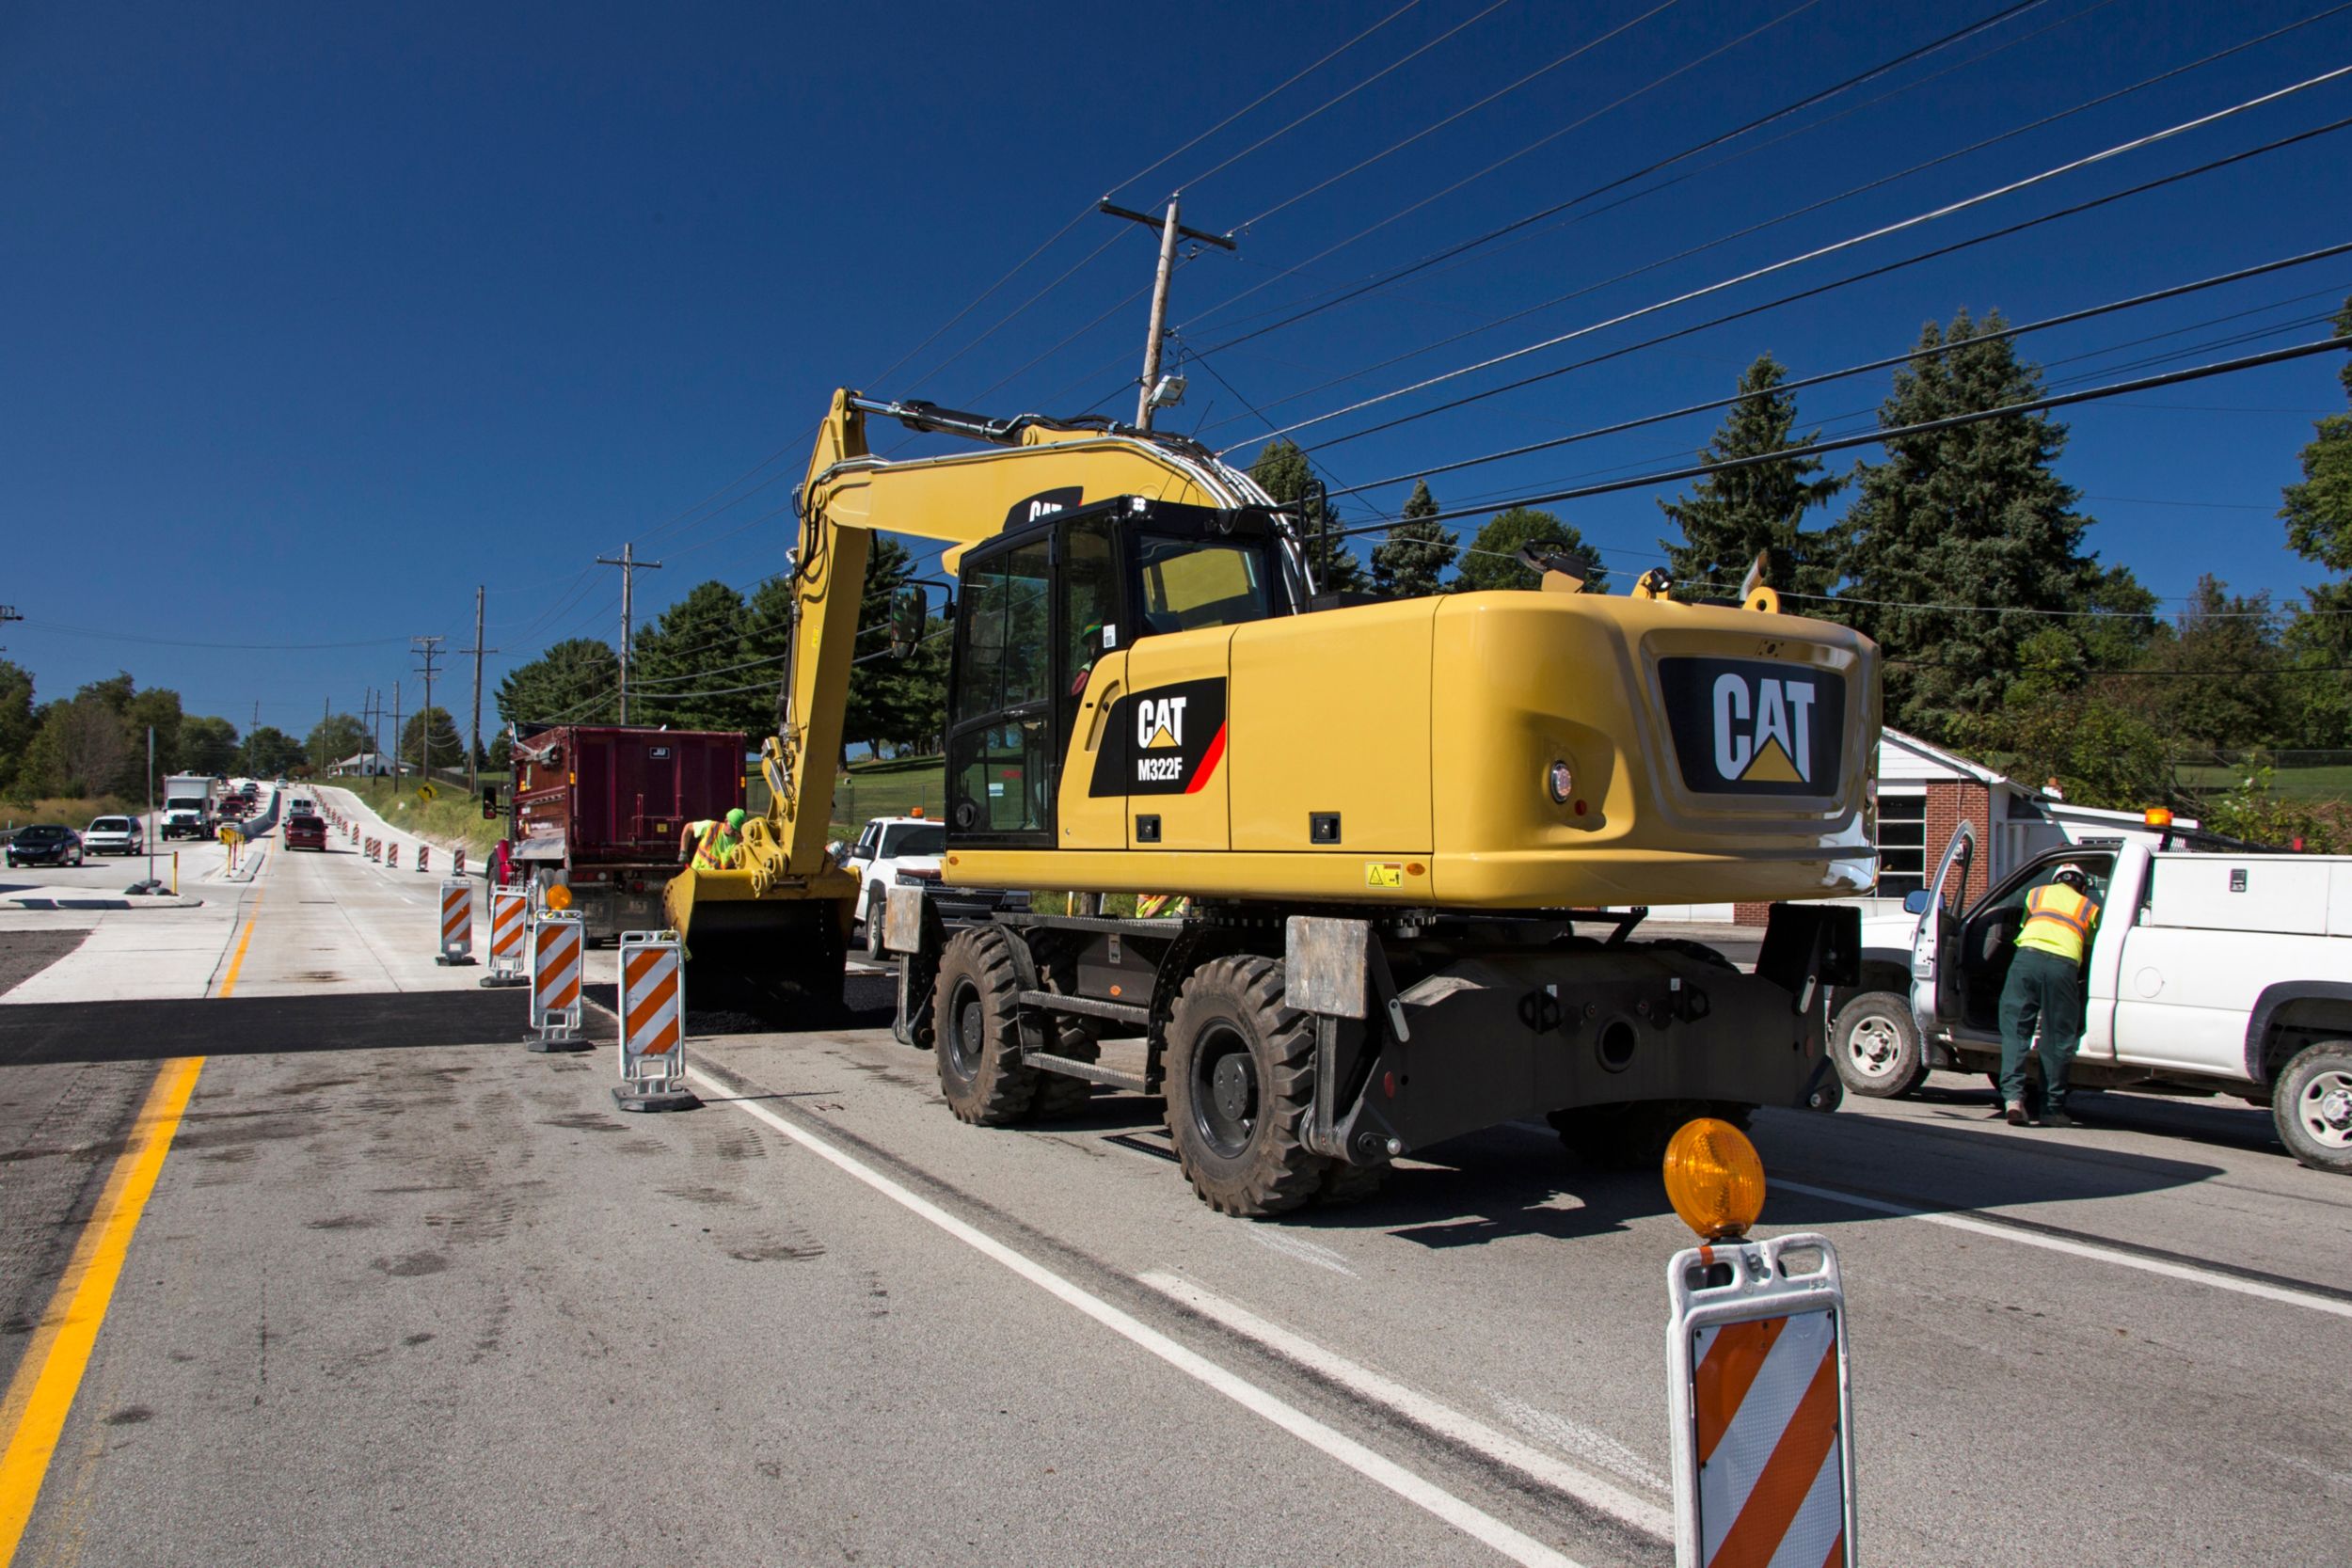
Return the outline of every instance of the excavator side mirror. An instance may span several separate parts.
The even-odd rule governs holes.
[[[930,618],[928,590],[916,584],[904,589],[894,601],[890,623],[890,654],[893,658],[905,658],[913,653],[924,635],[924,629]]]

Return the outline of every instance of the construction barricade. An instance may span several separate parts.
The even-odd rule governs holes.
[[[529,1024],[534,1033],[526,1038],[530,1049],[540,1052],[579,1049],[586,1044],[580,1033],[582,1010],[581,995],[583,921],[579,911],[541,910],[530,932],[531,959]]]
[[[439,951],[436,962],[442,965],[472,965],[472,889],[464,879],[444,879],[440,885]]]
[[[453,874],[461,877],[466,874],[466,851],[462,847],[453,850]]]
[[[388,868],[397,869],[399,863],[399,847],[396,841],[388,841],[385,846],[385,856],[384,863]]]
[[[418,849],[415,869],[421,873],[429,873],[430,846],[421,844]]]
[[[623,933],[619,941],[619,1015],[618,1064],[621,1082],[612,1090],[617,1105],[623,1110],[644,1112],[691,1109],[701,1103],[685,1086],[683,1054],[684,999],[681,941],[675,930]]]
[[[487,971],[479,983],[485,988],[526,984],[527,928],[529,925],[529,897],[525,889],[496,888],[489,891],[490,930]]]
[[[1677,1568],[1789,1560],[1848,1568],[1854,1562],[1855,1477],[1843,1291],[1836,1256],[1826,1237],[1799,1233],[1759,1243],[1735,1239],[1680,1252],[1669,1265],[1669,1354]]]

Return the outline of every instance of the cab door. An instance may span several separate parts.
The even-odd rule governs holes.
[[[1052,847],[1057,755],[1053,676],[1052,541],[1041,529],[968,554],[961,564],[956,642],[950,678],[946,752],[949,843],[958,846],[1044,848]]]
[[[1964,1001],[1958,947],[1968,874],[1975,850],[1974,825],[1963,819],[1947,846],[1930,890],[1915,933],[1911,962],[1911,1006],[1921,1034],[1934,1037],[1956,1029],[1963,1023]]]

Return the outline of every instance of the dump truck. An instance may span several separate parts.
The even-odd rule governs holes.
[[[590,942],[614,941],[626,930],[660,927],[663,887],[678,867],[680,829],[686,822],[721,816],[743,803],[746,740],[740,732],[677,731],[645,727],[521,724],[514,731],[512,750],[516,777],[507,804],[511,855],[519,873],[542,886],[563,884],[583,917],[583,938]]]
[[[932,1052],[948,1110],[982,1126],[1068,1115],[1099,1087],[1163,1096],[1178,1164],[1204,1202],[1246,1217],[1364,1195],[1401,1154],[1516,1117],[1546,1117],[1574,1148],[1612,1163],[1649,1160],[1691,1116],[1836,1103],[1840,1088],[1823,1055],[1824,996],[1858,974],[1858,913],[1811,901],[1865,892],[1874,879],[1871,782],[1881,707],[1876,645],[1851,628],[1788,613],[1760,580],[1738,601],[1690,600],[1655,571],[1625,596],[1588,592],[1583,562],[1530,555],[1532,588],[1374,602],[1325,593],[1311,571],[1307,517],[1188,439],[1097,420],[1003,419],[836,393],[800,496],[791,579],[797,615],[777,733],[761,747],[771,803],[750,828],[741,869],[681,874],[664,897],[698,962],[720,956],[811,1004],[834,1000],[857,886],[824,845],[870,535],[881,531],[943,542],[949,598],[945,883],[1072,894],[1067,912],[1006,911],[951,928],[920,886],[891,890],[882,941],[897,958],[899,1037]],[[1770,923],[1753,974],[1697,943],[1640,937],[1647,905],[1769,900]],[[867,448],[871,418],[965,439],[973,450],[889,462]],[[1171,918],[1102,914],[1102,894],[1173,895]],[[901,646],[930,625],[928,591],[912,587],[893,625]]]

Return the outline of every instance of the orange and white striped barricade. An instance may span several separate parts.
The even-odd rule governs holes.
[[[1679,1252],[1669,1265],[1669,1360],[1677,1568],[1716,1568],[1783,1561],[1849,1568],[1855,1562],[1855,1477],[1844,1298],[1836,1257],[1825,1236],[1800,1232],[1764,1242],[1728,1241]],[[1793,1266],[1807,1253],[1819,1259],[1807,1268]]]
[[[440,951],[436,960],[440,965],[470,965],[475,961],[472,956],[472,890],[469,883],[462,879],[443,879],[440,884]]]
[[[388,868],[397,869],[399,863],[399,848],[397,841],[387,841],[385,847],[385,863]]]
[[[466,851],[462,847],[453,850],[453,874],[461,877],[466,874]]]
[[[526,891],[519,888],[493,888],[489,895],[490,923],[488,971],[478,983],[485,988],[526,984],[526,947],[530,900]]]
[[[421,844],[418,849],[415,869],[421,873],[429,873],[430,845]]]
[[[541,1052],[578,1049],[586,1043],[580,1036],[583,922],[578,911],[541,910],[530,934],[531,953],[529,1019],[532,1033],[526,1041],[530,1049]]]
[[[693,1109],[701,1103],[685,1086],[683,1057],[684,1021],[683,944],[675,930],[622,933],[618,945],[620,973],[618,1064],[621,1082],[612,1089],[619,1109],[641,1112]]]

